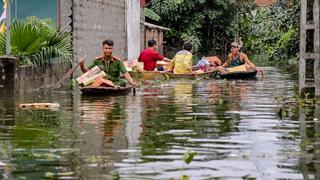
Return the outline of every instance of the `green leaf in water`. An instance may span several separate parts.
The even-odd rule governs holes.
[[[111,179],[116,180],[120,180],[120,176],[118,172],[117,171],[113,171],[111,174],[113,178]]]
[[[169,75],[165,74],[164,75],[167,81],[168,80],[170,79]]]
[[[284,107],[281,107],[278,113],[280,118],[281,119],[285,118],[287,116],[287,112]]]
[[[249,176],[251,175],[245,175],[247,176],[243,176],[242,179],[247,180],[255,180],[256,178]]]
[[[182,175],[181,178],[181,180],[189,180],[190,178],[190,177],[186,175]]]
[[[106,160],[107,158],[103,156],[90,156],[92,157],[88,157],[86,160],[86,162],[93,163],[101,162]]]
[[[219,99],[219,104],[223,104],[224,100],[223,102],[223,99]]]
[[[305,95],[305,101],[307,101],[308,97],[308,96],[311,94],[307,93]]]
[[[62,172],[56,173],[48,172],[43,176],[47,178],[52,178],[66,176],[72,176],[75,174],[72,172]]]
[[[51,172],[47,172],[44,176],[47,178],[53,178],[55,174]]]
[[[223,178],[221,177],[214,177],[214,180],[223,180]]]
[[[184,154],[183,159],[186,164],[189,164],[193,159],[196,154],[197,156],[197,152],[192,152],[188,151],[188,152]]]

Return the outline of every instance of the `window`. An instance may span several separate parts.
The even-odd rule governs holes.
[[[11,15],[12,19],[23,19],[29,16],[36,16],[39,18],[50,18],[56,22],[58,21],[58,1],[60,0],[11,0]],[[0,1],[0,4],[2,8],[3,6],[3,1]]]

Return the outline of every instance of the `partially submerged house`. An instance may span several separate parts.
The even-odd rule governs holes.
[[[62,30],[66,30],[72,34],[72,42],[74,58],[76,60],[82,57],[86,57],[87,62],[102,54],[101,44],[103,40],[108,39],[114,40],[114,54],[125,60],[128,59],[136,59],[141,51],[144,47],[144,14],[142,1],[138,0],[89,0],[52,0],[48,1],[38,0],[11,0],[11,14],[12,19],[23,19],[29,16],[36,16],[40,18],[52,18]],[[14,92],[31,90],[40,87],[44,85],[49,86],[57,82],[57,79],[62,77],[70,68],[70,63],[66,63],[52,68],[46,68],[44,72],[37,71],[34,67],[20,67],[18,63],[14,61],[8,61],[4,62],[0,62],[0,75],[5,78],[0,79],[0,89],[14,89]],[[0,6],[3,6],[2,1],[0,1]],[[14,84],[10,88],[8,84]]]
[[[144,46],[147,47],[147,41],[153,39],[157,41],[157,45],[156,46],[157,50],[160,54],[164,54],[164,37],[164,31],[167,31],[171,29],[157,25],[146,22],[144,23],[145,29],[144,42]]]
[[[11,0],[11,15],[13,19],[22,19],[31,16],[36,16],[40,18],[50,18],[57,22],[58,26],[62,29],[71,32],[73,36],[73,47],[75,58],[84,57],[85,55],[88,59],[92,59],[101,53],[101,42],[104,40],[109,38],[114,40],[115,44],[115,54],[125,59],[136,58],[143,47],[141,44],[144,40],[144,14],[143,12],[144,0],[102,0],[92,0],[88,1],[78,0],[52,0],[48,1],[38,0],[30,0],[26,1],[22,0]],[[0,4],[2,6],[2,0]]]

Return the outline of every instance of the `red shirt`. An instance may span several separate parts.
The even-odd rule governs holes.
[[[153,71],[156,67],[156,61],[158,60],[162,60],[165,58],[159,54],[154,50],[152,48],[148,48],[144,50],[140,53],[139,59],[138,57],[139,61],[140,61],[144,63],[144,70],[149,71]]]

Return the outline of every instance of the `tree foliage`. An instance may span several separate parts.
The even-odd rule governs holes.
[[[148,8],[144,8],[144,14],[146,17],[151,19],[155,21],[160,21],[161,19],[161,17],[153,11],[152,10]]]
[[[232,0],[151,0],[148,7],[161,16],[161,25],[168,27],[172,30],[166,34],[167,46],[177,47],[181,47],[183,42],[188,41],[192,43],[195,51],[199,50],[204,53],[209,54],[224,54],[227,50],[227,44],[233,41],[234,35],[238,27],[237,18],[237,13],[241,12],[244,7],[250,7],[248,6],[239,6],[240,1]]]
[[[20,64],[33,64],[41,67],[46,63],[52,60],[61,59],[71,59],[72,54],[71,39],[70,34],[63,31],[59,31],[55,24],[49,19],[39,19],[35,17],[29,17],[24,20],[16,20],[12,22],[10,35],[11,41],[12,54],[19,59]],[[0,54],[3,55],[5,54],[6,44],[6,33],[0,33]]]
[[[256,53],[263,53],[272,59],[276,61],[287,61],[292,63],[296,63],[298,58],[299,48],[299,20],[300,2],[297,0],[279,0],[272,6],[258,9],[255,16],[251,15],[245,17],[247,18],[242,18],[241,24],[243,25],[241,31],[242,37],[244,37],[245,47],[250,51]]]
[[[239,30],[239,35],[244,43],[244,48],[252,54],[263,54],[276,61],[288,61],[293,63],[297,63],[299,48],[299,26],[300,4],[300,0],[279,0],[273,5],[269,7],[259,8],[254,8],[253,0],[151,0],[148,7],[161,16],[161,25],[171,28],[171,31],[167,33],[165,37],[168,43],[166,47],[180,47],[184,41],[191,41],[196,49],[206,54],[216,54],[221,55],[228,52],[228,44],[232,41]]]

